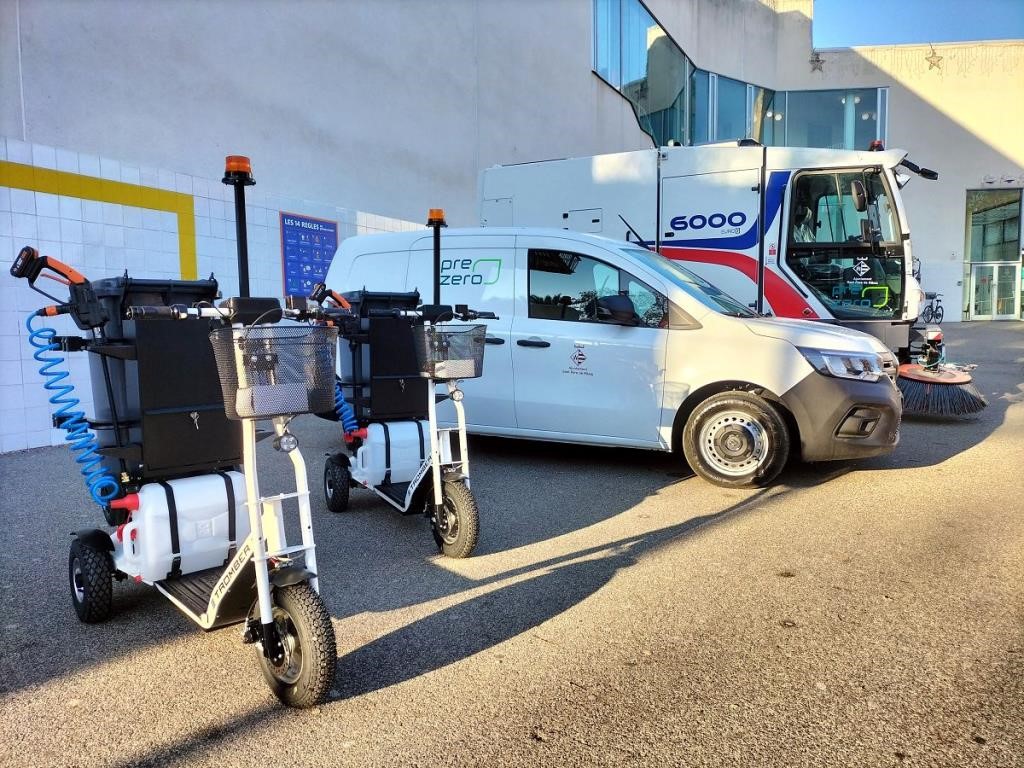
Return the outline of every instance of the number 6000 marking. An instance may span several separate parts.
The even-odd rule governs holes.
[[[714,213],[707,216],[699,214],[688,216],[683,215],[672,218],[669,224],[673,230],[682,231],[689,229],[699,230],[707,226],[714,228],[720,228],[728,224],[735,227],[742,226],[747,220],[746,214],[738,210],[728,214],[720,213]]]

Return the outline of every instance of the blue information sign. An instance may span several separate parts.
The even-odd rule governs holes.
[[[284,291],[285,295],[295,295],[308,296],[314,284],[325,280],[327,271],[338,245],[338,223],[285,212],[280,212]]]

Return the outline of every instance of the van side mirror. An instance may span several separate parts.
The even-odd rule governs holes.
[[[636,325],[640,322],[634,305],[629,296],[616,294],[597,298],[596,302],[597,308],[596,316],[598,321],[623,325]]]
[[[859,180],[853,180],[851,183],[850,194],[853,199],[855,208],[857,212],[862,212],[866,211],[867,205],[867,196],[863,182]]]

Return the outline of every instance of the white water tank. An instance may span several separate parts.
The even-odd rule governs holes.
[[[211,474],[167,481],[173,492],[177,516],[177,526],[181,560],[180,568],[182,575],[223,565],[229,549],[229,507],[226,483],[221,475]],[[160,483],[148,483],[138,490],[139,506],[121,532],[121,547],[124,559],[118,558],[117,566],[132,576],[140,576],[149,583],[165,579],[172,568],[172,545],[168,501],[165,489]],[[231,470],[225,474],[230,478],[234,497],[236,549],[248,534],[249,525],[244,474]]]
[[[391,471],[390,479],[392,483],[410,482],[425,459],[430,456],[429,433],[429,422],[420,420],[418,429],[416,421],[396,421],[387,423],[387,439],[385,439],[385,425],[372,422],[367,428],[367,437],[357,452],[351,471],[354,480],[372,486],[377,486],[384,482],[388,468]]]

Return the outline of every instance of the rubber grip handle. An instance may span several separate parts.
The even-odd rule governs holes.
[[[342,296],[335,291],[331,290],[328,290],[328,296],[334,301],[343,309],[347,310],[351,310],[351,304]]]
[[[127,311],[127,318],[133,320],[159,318],[177,318],[177,313],[174,307],[170,306],[130,306]]]
[[[83,284],[87,282],[86,278],[75,269],[52,257],[48,256],[42,257],[44,267],[60,275],[73,284]]]

